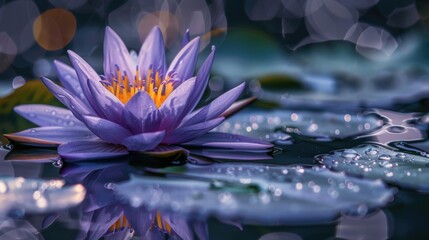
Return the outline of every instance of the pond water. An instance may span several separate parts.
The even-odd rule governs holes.
[[[55,150],[4,144],[0,150],[1,164],[0,195],[2,199],[0,239],[53,239],[60,235],[65,239],[307,239],[380,239],[427,238],[429,234],[425,229],[425,221],[429,215],[428,200],[429,158],[427,158],[426,122],[423,114],[408,114],[377,109],[369,111],[349,112],[328,112],[289,110],[250,107],[226,120],[216,130],[249,136],[273,142],[275,146],[272,152],[208,148],[191,148],[163,158],[134,154],[122,158],[70,163],[61,161]]]

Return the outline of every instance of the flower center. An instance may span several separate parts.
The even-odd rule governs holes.
[[[155,216],[155,220],[152,222],[151,227],[152,228],[156,226],[159,229],[166,232],[166,233],[171,234],[172,232],[172,227],[165,221],[163,219],[160,213],[157,211]],[[131,229],[131,226],[127,219],[125,215],[122,215],[122,216],[118,218],[118,220],[109,227],[109,232],[114,232],[119,231],[125,228]]]
[[[175,75],[172,73],[168,74],[164,79],[161,75],[159,71],[154,71],[151,68],[148,70],[146,79],[142,79],[138,69],[136,69],[136,73],[134,79],[130,79],[126,72],[122,72],[117,65],[116,68],[116,75],[112,74],[101,81],[105,88],[116,96],[122,103],[126,104],[134,95],[140,91],[146,91],[153,100],[158,109],[175,88],[175,81],[171,78]]]

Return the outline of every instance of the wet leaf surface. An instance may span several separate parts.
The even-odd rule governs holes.
[[[388,203],[392,198],[394,191],[388,188],[380,181],[372,181],[352,178],[320,168],[305,168],[301,166],[287,167],[282,167],[267,165],[245,164],[216,164],[204,166],[188,165],[181,167],[156,170],[150,168],[149,171],[166,174],[168,178],[162,178],[150,176],[133,176],[129,181],[117,184],[113,188],[121,199],[135,208],[142,207],[150,211],[156,209],[161,211],[184,215],[193,218],[206,218],[213,215],[222,220],[233,220],[246,223],[255,223],[264,225],[289,224],[306,224],[334,220],[341,211],[361,215],[365,215],[369,209],[382,206]]]
[[[244,112],[232,117],[219,126],[215,130],[243,135],[249,136],[268,141],[273,141],[280,144],[290,143],[291,135],[295,135],[313,138],[318,138],[326,140],[341,139],[367,134],[383,126],[384,122],[382,117],[374,114],[351,114],[347,113],[343,114],[337,113],[310,111],[288,111],[284,110],[266,111],[251,111]]]
[[[429,158],[422,156],[404,152],[397,150],[390,149],[381,145],[371,144],[366,144],[348,149],[335,151],[329,154],[317,156],[318,161],[322,164],[334,170],[346,172],[348,174],[360,176],[370,179],[379,179],[403,187],[415,189],[424,192],[429,192]]]

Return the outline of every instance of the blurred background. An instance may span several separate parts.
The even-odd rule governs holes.
[[[51,103],[55,100],[36,79],[45,76],[56,79],[52,61],[57,59],[68,63],[66,50],[70,49],[81,55],[101,74],[104,28],[110,25],[122,38],[134,56],[153,25],[159,25],[163,33],[170,61],[181,47],[181,41],[188,28],[192,37],[201,36],[202,41],[200,61],[204,59],[213,44],[218,48],[209,86],[209,99],[226,89],[243,81],[249,81],[249,91],[259,97],[262,102],[288,108],[347,109],[359,109],[363,107],[376,107],[391,108],[401,103],[401,109],[409,109],[409,103],[413,103],[413,109],[427,111],[427,105],[425,99],[429,90],[427,79],[427,54],[429,2],[422,0],[243,0],[236,1],[226,0],[205,1],[201,0],[132,0],[124,1],[102,0],[24,0],[4,1],[0,2],[0,98],[0,114],[8,114],[15,105],[28,102]],[[7,127],[3,125],[1,130],[6,131]],[[416,100],[420,105],[415,107]]]

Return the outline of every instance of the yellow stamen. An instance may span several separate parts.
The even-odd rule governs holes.
[[[124,229],[125,228],[131,228],[131,226],[128,222],[127,217],[126,219],[125,215],[122,215],[122,216],[118,218],[118,220],[109,227],[109,232],[112,232]]]
[[[146,79],[142,79],[142,78],[138,69],[136,69],[134,80],[129,78],[128,73],[124,72],[122,73],[118,66],[116,70],[116,75],[111,78],[107,80],[111,84],[105,84],[106,89],[116,96],[121,102],[125,104],[136,94],[140,91],[146,91],[153,100],[157,107],[159,108],[165,100],[171,93],[174,89],[173,83],[168,75],[164,79],[158,71],[154,73],[152,69],[148,70]]]
[[[172,232],[172,228],[171,228],[170,224],[169,224],[161,218],[163,217],[161,215],[158,211],[156,214],[156,223],[158,227],[160,230],[164,230],[168,233],[170,234]]]
[[[162,221],[161,216],[159,212],[156,213],[156,218],[157,224],[160,229],[163,229]]]

